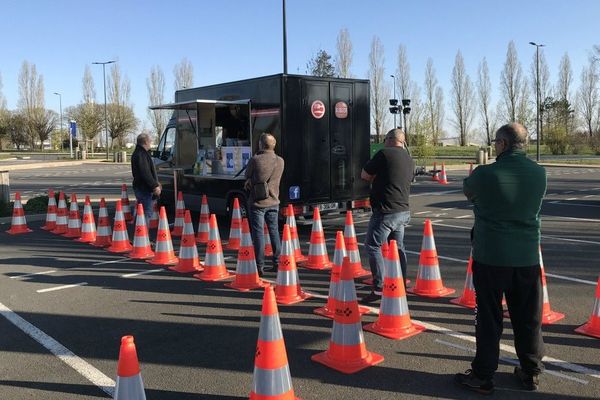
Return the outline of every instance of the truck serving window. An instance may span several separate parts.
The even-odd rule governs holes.
[[[169,127],[164,133],[158,146],[157,150],[159,158],[163,160],[167,160],[171,158],[173,154],[175,139],[175,134],[176,132],[175,127]]]

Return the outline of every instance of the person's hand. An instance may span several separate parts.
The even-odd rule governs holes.
[[[159,186],[155,187],[152,193],[157,197],[159,197],[162,191],[160,184]]]

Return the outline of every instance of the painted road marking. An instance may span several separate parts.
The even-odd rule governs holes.
[[[576,200],[579,198],[567,198],[566,201],[571,201]]]
[[[73,369],[107,394],[112,398],[114,394],[115,381],[105,375],[100,371],[76,355],[53,338],[21,317],[3,304],[0,302],[0,314],[30,337],[35,340],[57,357]]]
[[[594,194],[590,194],[592,195],[586,195],[582,197],[587,198],[598,196]]]
[[[44,289],[37,290],[36,292],[39,293],[43,293],[60,290],[66,289],[74,287],[82,286],[87,285],[87,282],[79,282],[81,283],[74,284],[64,285],[56,287]]]
[[[418,215],[430,213],[432,211],[421,211],[423,212],[419,212],[412,214],[414,215]]]
[[[15,276],[11,276],[10,279],[15,279],[28,277],[38,275],[44,275],[56,272],[56,270],[47,270],[49,271],[44,271],[40,272],[25,274]]]
[[[448,190],[450,191],[435,192],[431,192],[415,194],[411,194],[410,197],[430,196],[439,196],[453,193],[462,192],[462,190]]]
[[[137,272],[138,273],[133,273],[121,275],[121,277],[126,278],[150,274],[157,272],[163,271],[165,270],[161,268],[159,269],[148,270]]]
[[[443,208],[442,211],[446,211],[453,210],[456,208]]]
[[[471,214],[467,214],[469,215],[464,215],[455,217],[455,219],[459,219],[468,218],[472,216]]]
[[[581,204],[579,203],[568,203],[557,201],[551,202],[553,204],[563,204],[571,206],[589,207],[600,208],[600,205]]]
[[[561,279],[575,282],[582,283],[592,285],[594,286],[597,285],[597,282],[590,281],[574,278],[564,276],[555,274],[547,273],[544,275],[549,276],[554,278]]]
[[[567,191],[563,193],[565,194],[570,194],[575,192],[571,190],[572,191]]]

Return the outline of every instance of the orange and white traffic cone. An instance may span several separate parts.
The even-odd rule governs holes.
[[[196,238],[196,242],[202,244],[208,242],[210,229],[209,223],[210,217],[210,213],[206,194],[202,196],[201,209],[199,219],[197,234]]]
[[[440,184],[444,184],[444,185],[448,184],[447,176],[446,174],[445,163],[442,163],[442,169],[440,173],[439,182]]]
[[[123,213],[121,200],[117,200],[114,221],[112,237],[110,246],[106,248],[107,251],[117,253],[122,253],[131,251],[133,248],[129,240],[126,224]]]
[[[432,181],[439,181],[439,178],[437,170],[437,166],[436,162],[433,163],[432,176]]]
[[[302,254],[302,252],[299,240],[294,210],[292,205],[288,204],[286,212],[286,224],[289,226],[296,264],[299,265],[306,263],[307,257]]]
[[[352,271],[348,257],[344,257],[337,297],[344,301],[337,301],[331,337],[328,350],[311,356],[312,360],[344,373],[351,374],[380,363],[385,359],[382,355],[367,351],[364,339]]]
[[[233,282],[227,283],[224,285],[241,291],[246,291],[267,286],[269,284],[259,278],[251,235],[248,220],[243,217],[242,222],[241,242],[238,254],[235,279]]]
[[[154,253],[151,248],[146,221],[142,204],[138,202],[136,210],[136,223],[132,250],[128,256],[134,259],[148,259],[154,257]]]
[[[354,278],[357,278],[371,275],[371,273],[363,269],[357,240],[353,220],[352,211],[348,210],[346,213],[344,232],[344,238],[347,255],[350,259],[351,264],[353,271]]]
[[[28,228],[24,211],[23,207],[21,203],[21,199],[20,192],[15,192],[15,199],[13,209],[11,224],[11,228],[5,232],[12,235],[21,234],[32,232],[32,230]]]
[[[276,294],[277,303],[282,304],[293,304],[303,301],[312,296],[307,293],[303,292],[299,280],[293,247],[292,246],[291,235],[289,227],[286,223],[283,228],[283,235],[276,279],[275,296]]]
[[[456,290],[444,287],[440,273],[439,264],[435,243],[431,221],[426,218],[422,245],[419,260],[418,273],[415,285],[408,291],[417,295],[427,297],[441,297],[452,294]]]
[[[328,256],[325,240],[319,209],[314,207],[313,215],[313,219],[308,256],[308,260],[304,267],[310,269],[318,270],[329,269],[331,268],[331,263]]]
[[[337,302],[342,300],[337,297],[337,292],[340,280],[340,275],[344,257],[346,257],[346,253],[344,241],[344,236],[342,231],[337,231],[336,236],[336,240],[331,272],[330,283],[327,302],[325,306],[314,309],[313,312],[318,315],[333,319],[335,314],[335,306]],[[359,312],[362,314],[370,312],[370,309],[359,305]]]
[[[152,208],[153,208],[151,217],[149,221],[149,229],[156,229],[158,228],[159,220],[159,215],[158,202],[153,200],[153,204]]]
[[[450,300],[451,303],[466,307],[472,309],[476,307],[476,301],[474,283],[473,285],[472,265],[473,261],[472,256],[472,248],[468,260],[466,276],[463,293],[460,297]]]
[[[40,229],[52,231],[56,226],[57,210],[57,206],[55,197],[53,189],[49,189],[48,194],[48,199],[47,214],[45,222],[45,225]]]
[[[117,377],[115,389],[114,400],[146,400],[142,377],[133,336],[122,336],[117,371]]]
[[[126,222],[133,221],[133,216],[131,210],[130,204],[129,197],[126,184],[122,184],[121,195],[121,200],[122,208],[124,219]]]
[[[600,338],[600,276],[599,276],[595,292],[595,300],[591,315],[587,323],[575,329],[575,332],[593,337]]]
[[[84,209],[82,218],[81,231],[81,236],[77,241],[85,243],[94,243],[96,240],[96,226],[93,211],[92,209],[89,195],[86,195],[84,205]]]
[[[389,251],[385,260],[383,288],[379,316],[376,322],[366,325],[363,329],[385,337],[397,340],[408,338],[424,331],[426,327],[412,322],[410,317],[402,273],[400,266],[400,262],[396,240],[392,240],[390,243]]]
[[[286,350],[273,288],[269,285],[265,289],[262,306],[259,332],[255,354],[252,390],[250,394],[250,400],[300,400],[295,397],[290,374]]]
[[[239,250],[240,247],[241,233],[242,235],[241,228],[242,219],[238,197],[234,198],[230,229],[229,237],[227,245],[227,248],[231,250]]]
[[[204,264],[204,269],[201,273],[193,275],[194,277],[204,281],[218,281],[231,278],[235,275],[229,272],[226,268],[223,254],[222,245],[220,238],[219,231],[215,214],[211,214],[210,219],[210,227],[209,240],[206,247],[206,252]]]
[[[184,219],[184,227],[180,242],[179,256],[177,265],[168,269],[170,269],[180,273],[198,272],[203,270],[202,265],[199,260],[198,252],[196,242],[194,235],[194,231],[191,219],[191,215],[189,210],[185,210]],[[168,227],[168,221],[166,221],[167,225]]]
[[[98,219],[98,224],[97,228],[96,239],[93,245],[100,247],[106,247],[111,245],[112,241],[112,230],[110,224],[110,218],[107,211],[105,199],[101,197],[100,203]]]
[[[61,190],[59,193],[59,199],[58,203],[56,224],[55,227],[51,232],[57,234],[63,234],[67,232],[68,220],[67,218],[68,216],[67,208],[64,194]]]
[[[553,311],[550,305],[547,287],[546,278],[542,256],[541,248],[540,246],[538,250],[539,254],[539,258],[541,273],[543,296],[542,320],[542,324],[552,324],[562,319],[566,316],[561,313]]]
[[[178,197],[176,205],[175,216],[174,226],[170,236],[177,237],[182,235],[185,215],[185,206],[183,198],[183,194],[180,190],[178,193]]]
[[[268,257],[273,255],[273,250],[267,225],[268,224],[264,224],[263,235],[265,243],[264,254],[264,255]]]
[[[70,205],[68,222],[67,231],[63,236],[70,238],[79,238],[81,235],[81,222],[78,204],[76,195],[74,192],[71,196],[71,201]]]
[[[155,251],[153,259],[147,260],[148,263],[158,265],[175,265],[178,263],[178,259],[175,255],[172,242],[165,208],[161,206],[159,214],[160,215],[157,234]],[[192,237],[193,235],[193,228],[192,230]]]

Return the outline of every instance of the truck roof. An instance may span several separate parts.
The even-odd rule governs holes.
[[[163,104],[159,105],[150,106],[149,109],[154,110],[162,110],[166,109],[177,110],[195,110],[199,104],[232,105],[239,105],[251,103],[249,99],[237,100],[217,100],[199,99],[195,99],[195,100]]]

